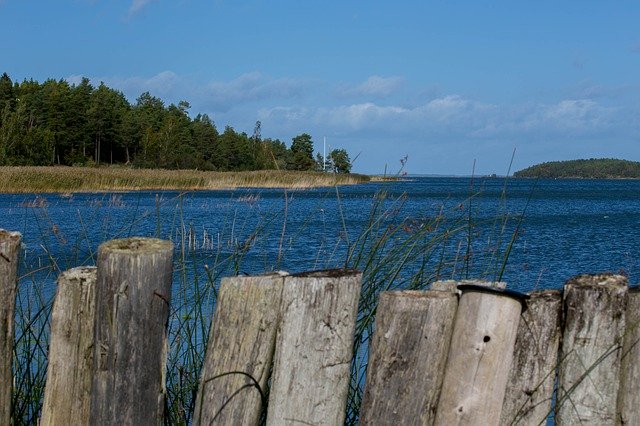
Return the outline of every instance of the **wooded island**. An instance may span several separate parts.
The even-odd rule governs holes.
[[[539,178],[581,178],[604,179],[632,179],[640,178],[640,162],[616,159],[582,159],[580,160],[561,161],[547,162],[532,166],[514,173],[514,177]]]

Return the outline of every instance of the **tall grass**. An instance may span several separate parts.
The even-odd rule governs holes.
[[[323,230],[316,263],[307,267],[339,267],[359,269],[364,273],[354,343],[354,356],[346,419],[349,424],[356,424],[362,397],[368,357],[368,344],[373,332],[373,324],[380,292],[393,289],[424,289],[438,279],[463,278],[469,274],[470,262],[458,253],[474,254],[473,250],[464,250],[464,244],[471,244],[469,230],[474,224],[468,211],[457,207],[446,211],[444,207],[416,215],[406,211],[405,205],[408,195],[392,196],[391,181],[373,196],[366,224],[357,230],[349,229],[343,212],[340,191],[335,188],[342,229],[332,230],[335,240],[325,241],[327,231]],[[183,195],[167,200],[157,200],[157,224],[154,236],[173,240],[175,247],[174,285],[169,325],[170,348],[167,369],[167,418],[170,424],[189,424],[194,411],[195,398],[220,279],[224,276],[236,275],[252,267],[248,263],[261,259],[265,269],[279,268],[292,253],[287,250],[312,222],[318,211],[309,211],[301,229],[292,232],[288,227],[287,205],[291,201],[285,191],[283,210],[262,216],[251,228],[234,213],[225,219],[221,234],[210,240],[193,238],[198,232],[183,215]],[[14,361],[16,384],[14,391],[13,419],[15,424],[34,424],[39,416],[45,380],[50,308],[53,295],[52,289],[47,286],[58,273],[73,266],[95,263],[96,227],[90,218],[82,220],[76,241],[50,231],[45,204],[41,209],[43,213],[34,225],[42,228],[41,241],[26,244],[40,244],[45,252],[35,260],[23,255],[23,275],[20,280],[16,331],[16,349]],[[135,227],[131,224],[119,224],[117,231],[102,231],[102,236],[109,238],[128,236]],[[160,213],[166,205],[176,205],[168,232],[161,224]],[[54,244],[67,244],[73,253],[57,259]],[[133,222],[153,213],[134,211]],[[489,251],[490,256],[499,257],[504,244]],[[477,193],[472,193],[466,203],[468,209]],[[508,227],[503,219],[500,230],[504,232]],[[207,255],[203,257],[203,246]]]
[[[0,193],[90,192],[105,191],[156,190],[197,190],[230,189],[242,187],[263,188],[293,188],[300,189],[365,183],[369,181],[369,176],[354,174],[335,174],[316,172],[302,172],[269,170],[238,172],[216,172],[188,170],[138,169],[119,167],[86,168],[82,167],[0,167]]]

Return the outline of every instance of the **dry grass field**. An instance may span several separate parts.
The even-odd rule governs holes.
[[[368,176],[356,174],[343,175],[314,172],[280,171],[270,170],[239,172],[214,172],[189,170],[137,169],[118,167],[89,168],[56,166],[57,167],[0,167],[0,193],[19,193],[56,192],[60,193],[114,191],[155,190],[216,190],[246,187],[257,188],[289,188],[300,189],[365,183],[371,181]]]

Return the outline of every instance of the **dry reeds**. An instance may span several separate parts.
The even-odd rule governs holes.
[[[359,184],[369,182],[369,176],[354,174],[333,174],[317,172],[282,171],[270,170],[235,172],[215,172],[192,170],[139,169],[116,167],[92,168],[55,166],[57,167],[0,167],[0,193],[83,192],[148,190],[217,190],[247,187],[256,188],[284,188],[303,189],[341,185]]]

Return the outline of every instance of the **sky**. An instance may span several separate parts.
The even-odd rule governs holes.
[[[317,151],[322,152],[325,137],[327,149],[344,148],[350,153],[355,173],[396,173],[406,155],[406,171],[415,174],[463,175],[495,173],[501,175],[544,161],[607,157],[640,161],[640,2],[623,0],[603,1],[538,1],[325,0],[0,0],[0,72],[7,72],[13,81],[63,79],[76,84],[83,76],[123,92],[132,103],[146,90],[170,104],[185,100],[191,104],[190,114],[207,113],[221,131],[227,125],[250,134],[259,119],[263,137],[278,138],[289,145],[293,137],[304,132],[311,134]]]

